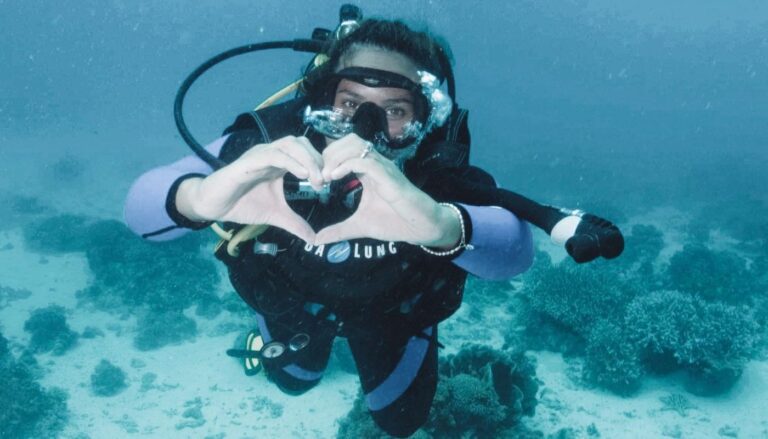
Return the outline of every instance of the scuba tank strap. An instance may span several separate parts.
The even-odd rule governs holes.
[[[468,119],[468,110],[460,108],[458,110],[453,112],[450,119],[448,132],[446,137],[446,141],[451,142],[460,142],[470,144],[469,138]]]
[[[434,174],[449,169],[463,168],[469,165],[470,144],[471,142],[468,125],[468,111],[459,107],[451,113],[446,124],[430,136],[420,145],[416,158],[406,163],[406,174],[417,187],[422,187],[430,178]]]
[[[303,125],[302,111],[307,105],[306,99],[302,98],[298,98],[267,107],[251,111],[238,115],[232,125],[224,130],[224,135],[239,131],[250,130],[259,132],[263,143],[268,143],[285,136],[298,133]]]

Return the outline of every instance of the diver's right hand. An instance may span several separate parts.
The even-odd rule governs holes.
[[[186,180],[180,185],[176,198],[177,208],[181,214],[193,221],[226,221],[241,224],[265,224],[281,228],[309,242],[314,241],[314,230],[288,206],[284,196],[283,177],[288,172],[301,179],[307,179],[318,191],[322,186],[322,158],[306,137],[287,136],[271,143],[254,146],[235,161],[204,178]]]

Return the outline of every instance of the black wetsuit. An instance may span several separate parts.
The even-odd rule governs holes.
[[[437,323],[452,314],[460,306],[466,272],[452,263],[450,258],[429,255],[416,246],[401,242],[384,242],[371,239],[359,239],[321,246],[312,246],[283,230],[271,228],[257,239],[264,243],[277,243],[278,255],[254,254],[254,241],[244,243],[235,259],[222,250],[216,254],[227,264],[232,283],[242,298],[257,312],[261,334],[265,342],[276,340],[287,344],[291,337],[301,333],[309,335],[310,345],[280,362],[263,361],[269,377],[288,393],[302,393],[318,383],[328,362],[333,340],[337,336],[347,337],[356,364],[367,403],[376,422],[388,433],[398,436],[409,435],[425,422],[436,389],[437,377]],[[306,131],[300,117],[304,102],[292,101],[259,112],[242,115],[224,134],[230,134],[219,155],[225,162],[232,162],[255,144],[270,142],[287,135],[304,135]],[[316,201],[293,203],[292,207],[315,229],[341,220],[352,212],[338,205],[333,208]],[[444,129],[436,138],[458,140],[460,129]],[[466,153],[445,154],[459,166],[465,165]],[[405,174],[414,182],[425,183],[415,166]],[[324,145],[322,138],[309,132],[308,136],[315,146]],[[436,158],[434,149],[424,148],[433,162]]]

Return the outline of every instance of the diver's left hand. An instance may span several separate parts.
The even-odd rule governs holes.
[[[407,242],[411,244],[442,248],[453,248],[461,237],[461,225],[453,209],[441,205],[411,183],[392,161],[373,150],[361,157],[366,147],[366,142],[353,133],[330,144],[323,152],[323,176],[326,181],[341,179],[351,172],[355,173],[362,184],[363,190],[359,206],[353,215],[343,222],[326,227],[316,234],[315,245],[359,238],[370,238],[385,241]]]

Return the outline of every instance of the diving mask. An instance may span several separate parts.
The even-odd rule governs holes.
[[[360,67],[350,67],[337,72],[329,83],[323,101],[331,102],[341,79],[347,79],[369,87],[392,87],[405,89],[411,92],[414,97],[414,118],[403,125],[397,136],[390,136],[385,110],[370,102],[364,102],[351,115],[343,110],[329,106],[324,106],[317,109],[308,106],[304,113],[304,123],[325,136],[336,140],[351,133],[355,133],[374,144],[374,148],[384,156],[400,164],[413,157],[421,141],[435,128],[443,125],[453,109],[452,99],[439,89],[439,80],[433,75],[424,71],[418,71],[420,80],[418,85],[404,76],[392,72]]]

